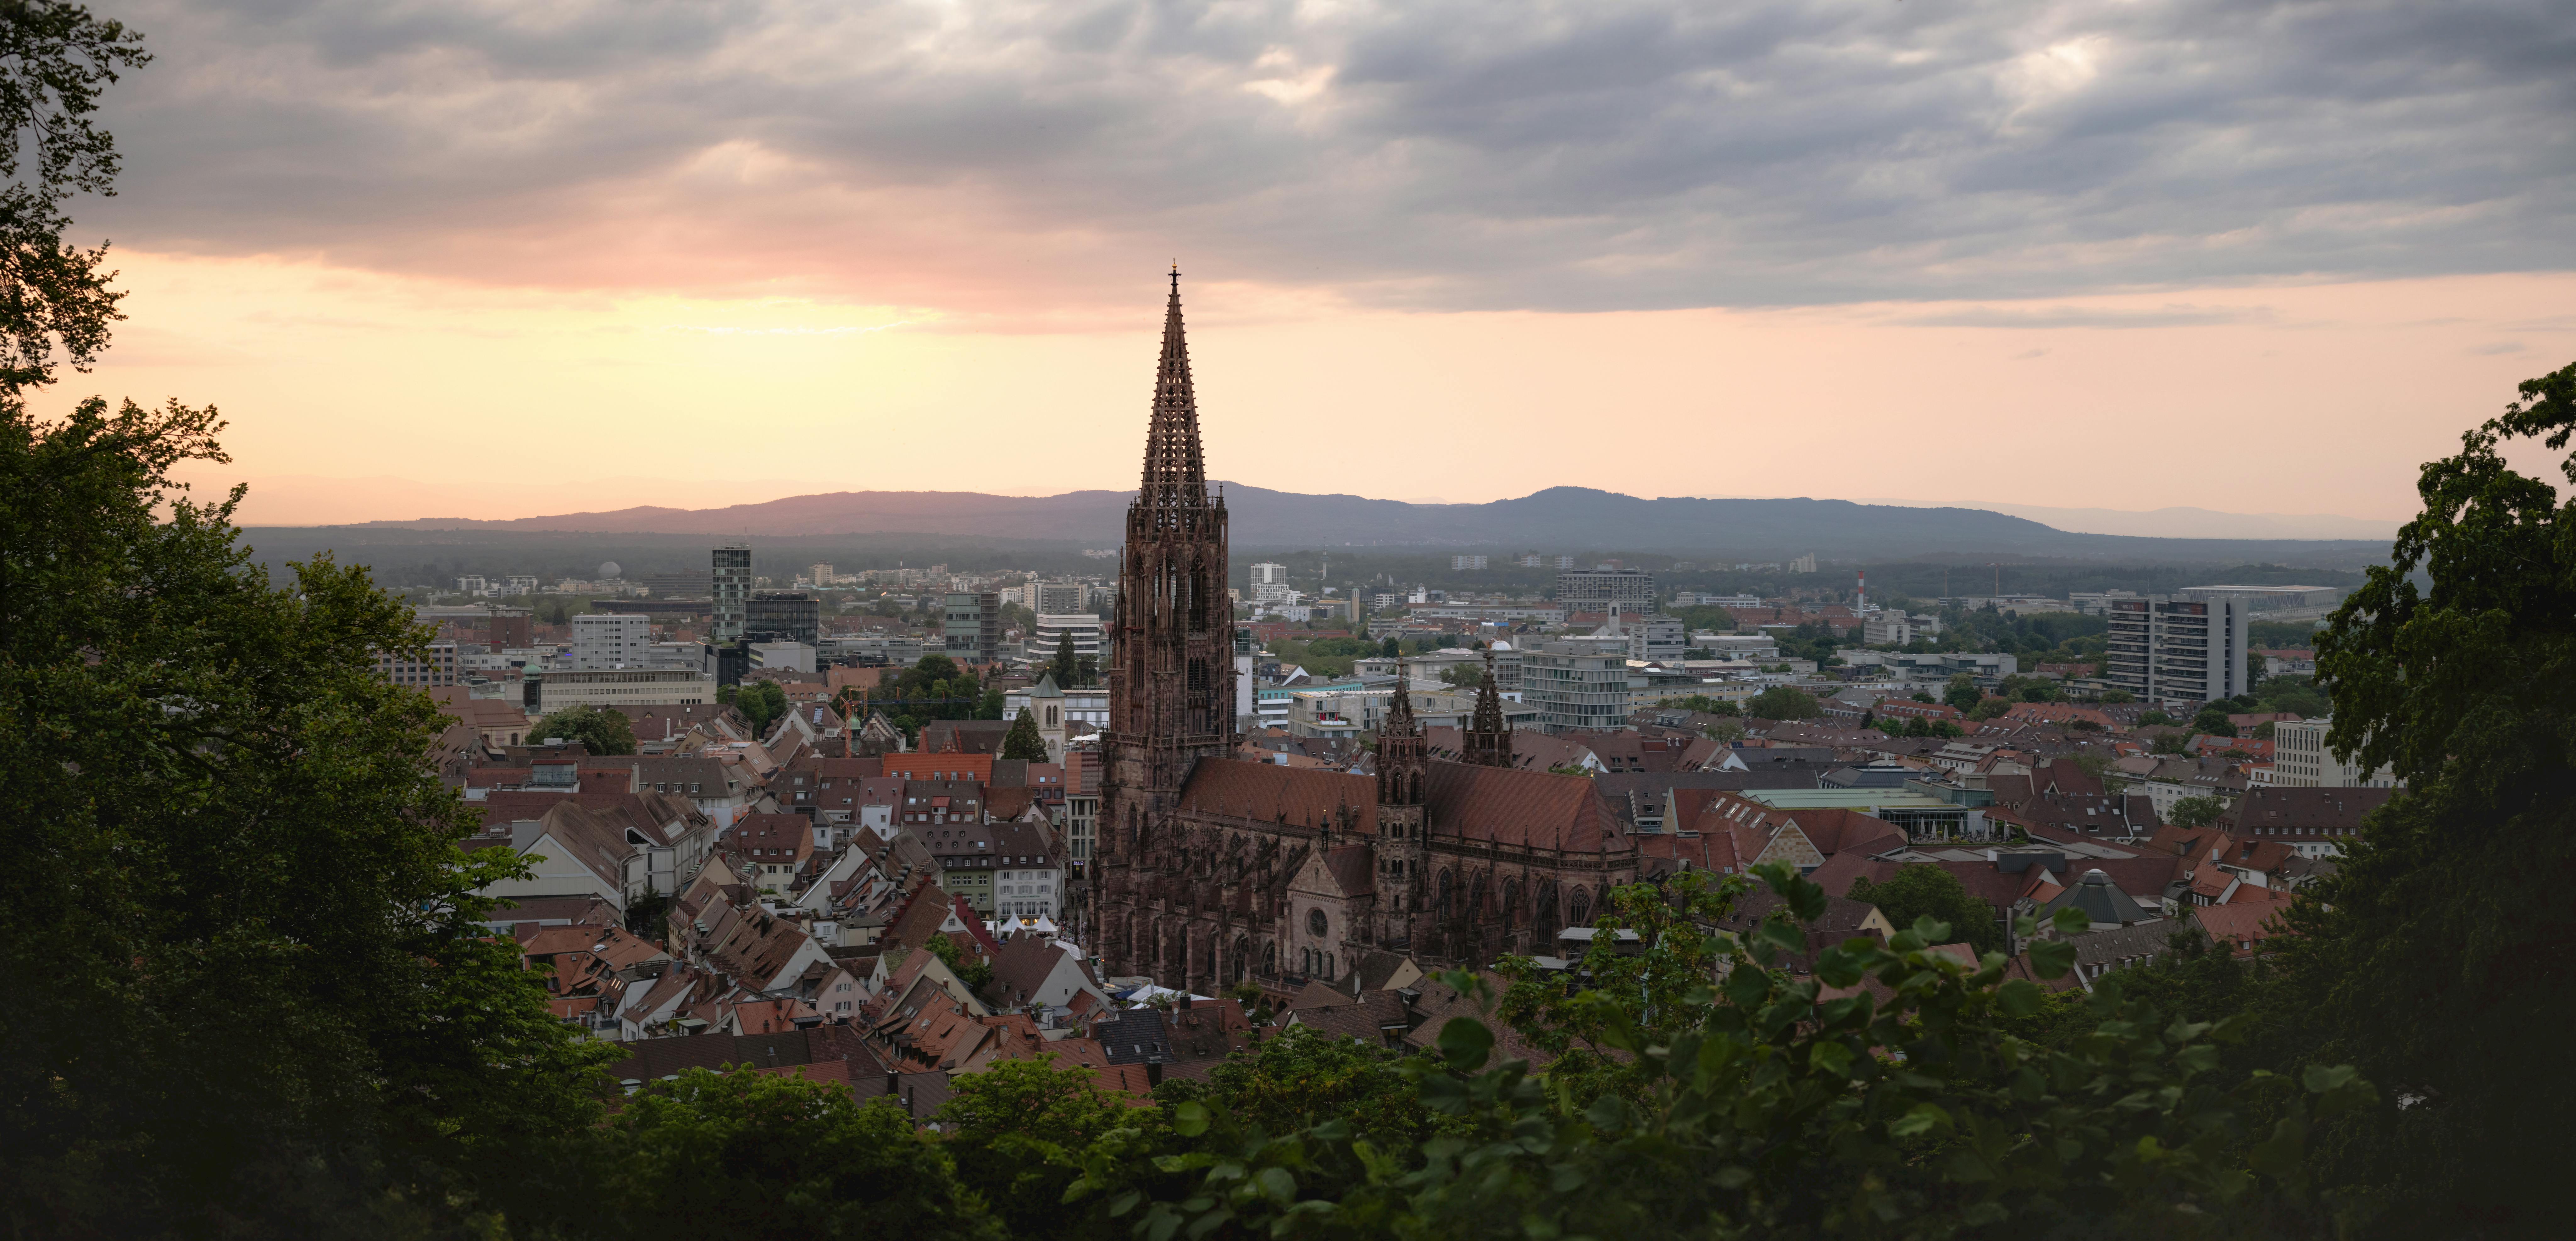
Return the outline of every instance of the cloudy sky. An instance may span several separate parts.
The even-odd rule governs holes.
[[[127,159],[123,194],[79,211],[116,245],[133,319],[87,388],[221,404],[256,521],[535,513],[642,503],[714,505],[802,490],[884,488],[1033,492],[1132,484],[1165,265],[1181,262],[1215,472],[1280,489],[1478,501],[1565,483],[1654,495],[1828,495],[2392,518],[2410,511],[2413,469],[2510,397],[2511,384],[2576,357],[2576,7],[2547,0],[1965,4],[1927,0],[1179,3],[337,3],[97,2],[145,32],[158,60],[119,87],[108,113]]]

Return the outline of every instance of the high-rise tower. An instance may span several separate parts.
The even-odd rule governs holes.
[[[1102,735],[1103,778],[1095,902],[1131,907],[1160,875],[1152,844],[1170,823],[1180,789],[1198,760],[1226,758],[1236,745],[1232,604],[1227,592],[1228,526],[1224,501],[1207,487],[1175,268],[1171,284],[1139,493],[1129,509],[1117,591],[1112,663],[1109,674],[1110,724]],[[1113,974],[1137,968],[1125,944],[1102,942],[1099,951]]]

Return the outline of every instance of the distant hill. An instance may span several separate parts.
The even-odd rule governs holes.
[[[1354,546],[1444,548],[1622,549],[1777,559],[1812,553],[1830,559],[1979,555],[2239,562],[2288,559],[2293,563],[2357,563],[2384,557],[2385,541],[2167,539],[2070,533],[2035,521],[1975,508],[1921,508],[1812,499],[1643,498],[1568,486],[1483,504],[1425,504],[1342,495],[1310,495],[1223,483],[1237,548]],[[368,523],[356,529],[787,537],[857,534],[912,534],[1077,541],[1106,546],[1118,541],[1130,492],[1078,491],[1050,497],[1013,497],[964,492],[844,492],[701,510],[652,507],[496,521],[444,519]]]

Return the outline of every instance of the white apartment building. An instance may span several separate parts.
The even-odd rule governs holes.
[[[1251,600],[1257,604],[1266,604],[1292,602],[1296,593],[1289,587],[1286,566],[1276,563],[1264,562],[1251,565],[1249,583]]]
[[[1079,657],[1097,657],[1101,652],[1103,625],[1101,618],[1095,614],[1079,611],[1062,613],[1040,612],[1036,614],[1034,630],[1028,645],[1029,656],[1038,659],[1052,659],[1067,636],[1071,636],[1074,652]]]
[[[754,668],[810,673],[816,671],[816,648],[802,643],[791,641],[749,643],[749,664]]]
[[[570,706],[603,706],[608,707],[709,704],[717,701],[715,677],[698,669],[627,668],[599,670],[560,670],[547,672],[535,686],[535,701],[526,707],[531,717],[539,717]]]
[[[1376,731],[1390,709],[1394,688],[1348,688],[1293,692],[1289,695],[1286,725],[1291,735],[1307,738],[1346,738]],[[1410,699],[1417,721],[1424,726],[1463,727],[1472,716],[1473,696],[1451,692],[1426,692],[1417,680]]]
[[[2352,764],[2336,757],[2325,743],[2332,724],[2330,717],[2292,722],[2279,722],[2274,725],[2274,764],[2269,784],[2294,787],[2355,787],[2388,788],[2398,785],[2391,769],[2384,767],[2377,772],[2366,774]]]
[[[1709,650],[1718,659],[1763,662],[1776,662],[1781,654],[1776,637],[1765,634],[1725,634],[1704,632],[1694,636],[1692,646]]]
[[[1082,582],[1032,582],[1025,588],[1026,598],[1023,605],[1042,617],[1049,614],[1062,615],[1087,612],[1088,589]]]
[[[2107,665],[2103,680],[2147,703],[2192,705],[2244,693],[2249,628],[2248,603],[2238,599],[2199,600],[2159,595],[2110,600],[2105,614],[2109,624]]]
[[[1452,555],[1452,571],[1481,570],[1488,568],[1488,557],[1483,555]]]
[[[1605,649],[1590,643],[1551,642],[1523,651],[1521,685],[1523,701],[1538,708],[1540,728],[1552,734],[1587,729],[1622,729],[1631,710],[1630,675],[1624,648]]]
[[[571,651],[573,668],[586,670],[607,669],[647,663],[652,646],[650,617],[643,615],[600,613],[584,613],[570,618],[573,637]]]
[[[1940,620],[1935,616],[1907,614],[1889,611],[1867,619],[1863,625],[1863,641],[1872,645],[1890,644],[1904,645],[1918,638],[1930,638],[1940,634]]]
[[[1677,663],[1683,659],[1688,647],[1688,625],[1679,618],[1658,614],[1625,617],[1623,622],[1628,638],[1628,655],[1630,659],[1664,663]]]

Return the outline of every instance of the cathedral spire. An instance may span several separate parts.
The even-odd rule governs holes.
[[[1179,274],[1176,263],[1170,274],[1171,284],[1138,504],[1148,510],[1197,509],[1209,503],[1178,285]]]
[[[1490,646],[1485,650],[1483,675],[1471,721],[1462,739],[1462,760],[1474,765],[1509,767],[1514,765],[1512,742],[1503,715],[1493,652]]]

